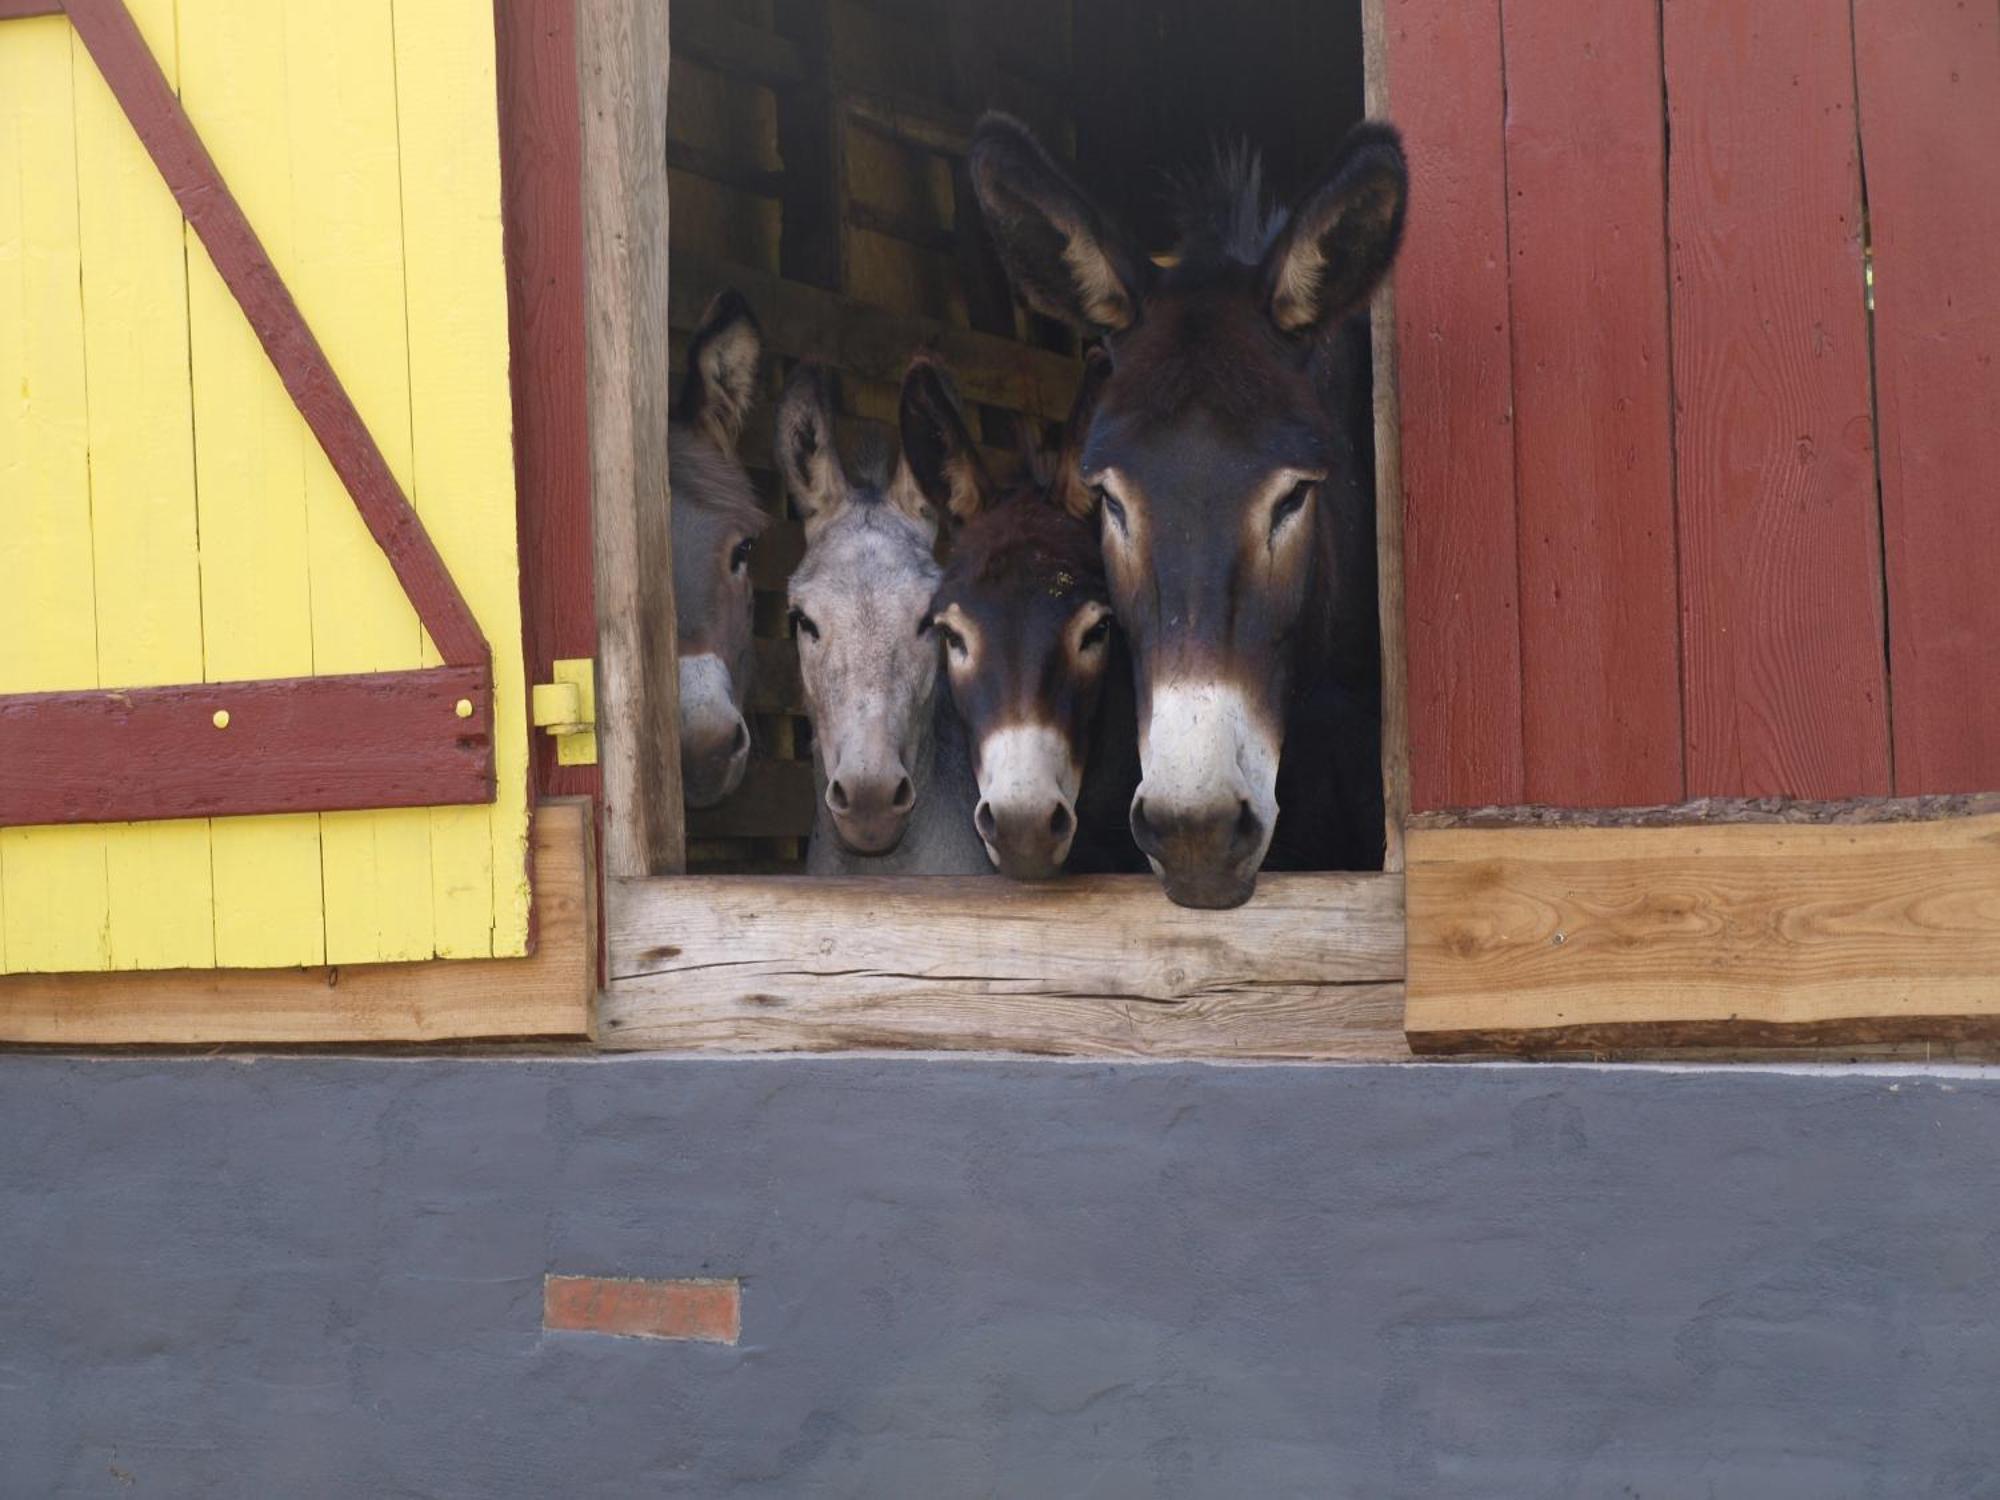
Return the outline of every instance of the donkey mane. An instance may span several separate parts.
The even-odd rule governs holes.
[[[675,440],[670,445],[670,472],[673,506],[685,505],[740,527],[747,535],[759,535],[773,518],[759,503],[742,469],[690,427],[675,423]]]
[[[1176,280],[1191,274],[1209,273],[1230,265],[1249,266],[1258,264],[1289,218],[1289,210],[1266,199],[1260,153],[1244,138],[1231,142],[1215,141],[1208,162],[1169,179],[1169,201],[1179,238],[1174,251]]]

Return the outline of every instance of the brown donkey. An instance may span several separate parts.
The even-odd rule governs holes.
[[[755,393],[761,350],[761,333],[747,303],[736,291],[724,291],[709,306],[693,337],[669,432],[673,566],[680,698],[680,748],[685,802],[694,807],[709,807],[731,794],[741,782],[749,758],[750,736],[742,711],[752,668],[753,593],[748,569],[752,547],[770,518],[758,503],[736,447]]]
[[[1408,175],[1395,130],[1370,121],[1349,132],[1328,174],[1285,214],[1265,207],[1255,157],[1237,152],[1181,195],[1181,241],[1163,269],[1136,251],[1018,121],[990,114],[976,128],[971,169],[986,219],[1020,296],[1035,308],[1103,338],[1112,364],[1082,456],[1082,477],[1096,497],[1111,598],[1135,655],[1143,780],[1130,807],[1132,833],[1179,904],[1224,907],[1247,900],[1264,859],[1297,867],[1379,867],[1383,841],[1373,657],[1376,634],[1371,490],[1349,422],[1354,372],[1348,323],[1390,268],[1402,234]]]
[[[1130,665],[1113,621],[1096,532],[1083,518],[1091,508],[1078,474],[1081,440],[1109,364],[1093,351],[1052,468],[1033,452],[1021,480],[999,495],[938,366],[920,359],[904,382],[899,423],[910,477],[936,508],[963,522],[930,605],[930,619],[944,646],[950,693],[970,737],[979,792],[973,823],[991,861],[1010,878],[1038,881],[1060,873],[1144,869],[1125,822],[1138,771]]]

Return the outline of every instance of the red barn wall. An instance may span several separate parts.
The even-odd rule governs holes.
[[[2000,337],[2000,155],[2000,21],[1992,7],[1877,0],[1549,0],[1531,7],[1481,0],[1384,0],[1388,99],[1409,143],[1414,196],[1397,297],[1413,803],[1418,809],[1488,804],[1645,805],[1699,796],[1846,797],[2000,789]],[[1873,244],[1876,307],[1868,308],[1864,247]]]

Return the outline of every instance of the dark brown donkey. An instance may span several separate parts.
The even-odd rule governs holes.
[[[694,807],[709,807],[731,794],[741,782],[750,752],[750,735],[742,712],[752,667],[753,596],[748,564],[754,541],[771,519],[758,503],[736,448],[754,394],[761,352],[761,333],[747,303],[736,291],[724,291],[710,304],[693,336],[669,432],[674,599],[678,639],[680,748],[685,802]]]
[[[1382,834],[1373,654],[1376,637],[1371,488],[1352,433],[1353,332],[1344,327],[1389,269],[1401,239],[1408,179],[1397,133],[1373,121],[1350,131],[1327,174],[1285,214],[1264,205],[1255,157],[1240,151],[1182,192],[1180,243],[1162,268],[1137,252],[1019,122],[989,114],[975,130],[971,168],[985,216],[1019,294],[1033,307],[1104,339],[1112,364],[1082,457],[1082,476],[1096,496],[1111,599],[1135,654],[1143,779],[1129,813],[1134,836],[1181,905],[1228,907],[1248,899],[1262,863],[1311,868],[1379,868]]]
[[[1082,517],[1091,509],[1078,472],[1082,436],[1109,363],[1092,354],[1053,465],[1030,452],[1025,475],[1003,494],[992,480],[939,367],[924,360],[914,365],[903,386],[899,425],[910,477],[935,507],[964,523],[953,538],[950,559],[931,601],[929,619],[943,643],[952,698],[971,738],[979,795],[973,824],[993,864],[1011,878],[1038,881],[1060,873],[1144,868],[1125,823],[1138,772],[1130,664],[1114,625],[1096,532]]]

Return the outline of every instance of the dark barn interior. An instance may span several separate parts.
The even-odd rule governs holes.
[[[1170,174],[1204,161],[1217,142],[1245,137],[1263,152],[1267,185],[1280,203],[1302,188],[1363,109],[1360,7],[1281,0],[1227,7],[1198,0],[1036,0],[998,7],[966,0],[684,0],[674,7],[669,123],[672,357],[678,372],[687,336],[713,292],[734,285],[750,299],[765,333],[764,396],[751,416],[741,449],[761,499],[778,517],[754,556],[758,668],[749,706],[755,751],[743,787],[717,807],[689,812],[688,868],[715,874],[799,871],[815,810],[810,747],[783,590],[805,544],[770,462],[771,404],[793,362],[811,356],[836,369],[844,447],[894,423],[898,382],[910,354],[927,347],[946,359],[1000,471],[1014,466],[1019,421],[1046,438],[1067,412],[1081,353],[1070,331],[1018,307],[980,223],[964,160],[972,124],[985,108],[1005,109],[1029,123],[1146,245],[1165,250],[1174,238],[1166,204]]]

